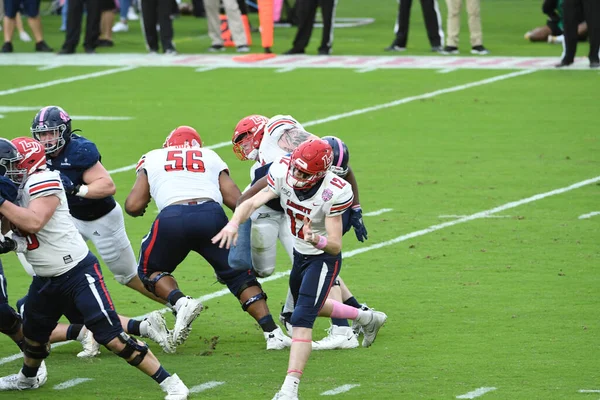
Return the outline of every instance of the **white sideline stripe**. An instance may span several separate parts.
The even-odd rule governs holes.
[[[61,84],[99,77],[103,76],[131,70],[137,68],[134,66],[128,66],[126,67],[116,68],[103,71],[70,77],[27,86],[19,87],[11,89],[0,91],[0,96],[8,95],[26,91],[44,88]]]
[[[600,393],[600,390],[591,390],[581,389],[577,392],[582,393]]]
[[[94,379],[88,378],[76,378],[61,383],[54,386],[53,388],[56,390],[63,390],[77,385],[85,382],[93,380]]]
[[[302,124],[304,127],[308,127],[325,123],[374,111],[376,111],[422,99],[429,98],[442,94],[455,92],[473,87],[479,86],[535,72],[536,70],[529,69],[501,75],[470,83],[456,86],[431,92],[416,96],[407,97],[390,102],[335,115],[322,119],[310,121]],[[131,164],[131,165],[107,171],[111,174],[127,171],[135,168],[137,164]],[[206,147],[210,149],[215,149],[226,146],[231,145],[230,140]]]
[[[452,214],[448,215],[439,215],[438,218],[443,219],[463,218],[467,216],[465,215],[455,215]],[[501,216],[491,215],[484,218],[509,218],[512,216],[505,215]]]
[[[293,71],[297,68],[295,67],[286,67],[284,68],[278,69],[273,72],[277,73],[285,73]]]
[[[322,393],[321,394],[321,395],[326,396],[331,396],[346,392],[347,392],[352,389],[361,385],[359,384],[347,384],[338,387],[331,390],[326,391]]]
[[[190,388],[189,392],[192,393],[197,393],[217,387],[221,385],[225,384],[225,382],[215,381],[210,381]]]
[[[358,69],[354,72],[359,73],[365,73],[374,71],[378,69],[377,67],[368,67],[366,68]]]
[[[577,218],[580,219],[587,219],[597,215],[600,215],[600,212],[596,211],[581,215]]]
[[[382,209],[366,213],[363,214],[363,216],[375,216],[388,212],[392,211],[394,210],[389,208],[386,208]]]
[[[593,183],[600,182],[600,175],[568,186],[532,196],[524,199],[512,202],[484,211],[479,212],[466,217],[440,224],[434,225],[424,229],[400,236],[394,239],[343,253],[343,258],[349,258],[362,253],[388,246],[416,237],[421,236],[448,227],[480,218],[512,208],[546,198],[555,195],[564,193]],[[214,298],[220,297],[230,293],[228,289],[224,289],[198,298],[202,302]],[[269,277],[260,279],[259,282],[264,283],[275,280],[290,274],[290,270],[279,272]],[[14,355],[5,357],[0,360],[0,365],[13,361],[22,357],[22,352]],[[70,343],[70,341],[52,344],[52,348],[61,346]],[[158,311],[165,313],[171,309],[164,308]],[[141,316],[133,317],[133,319],[138,319],[148,315],[145,314]]]
[[[473,399],[477,397],[481,396],[486,393],[496,390],[496,388],[494,387],[482,387],[470,392],[463,395],[456,396],[457,399]]]
[[[219,67],[200,67],[195,70],[195,72],[206,72],[214,70],[219,69]]]
[[[456,68],[444,68],[446,69],[441,69],[437,71],[438,73],[443,74],[449,73],[454,71],[458,69]]]
[[[44,71],[58,68],[63,67],[59,64],[48,64],[50,65],[42,66],[37,68],[38,71]]]

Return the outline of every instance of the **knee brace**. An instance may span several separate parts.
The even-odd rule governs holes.
[[[245,283],[240,287],[236,295],[237,298],[240,299],[242,293],[247,289],[254,286],[258,286],[261,292],[253,296],[252,296],[242,303],[242,307],[243,311],[247,311],[251,304],[252,304],[263,299],[266,301],[268,297],[266,293],[262,291],[262,287],[258,281],[254,277],[252,280]]]
[[[30,358],[37,359],[44,359],[48,357],[50,353],[51,347],[49,342],[39,345],[33,345],[28,342],[28,340],[24,340],[22,346],[23,354]]]
[[[174,279],[175,279],[170,272],[162,272],[161,273],[154,277],[155,278],[150,278],[147,276],[142,276],[142,279],[141,279],[143,283],[145,288],[151,293],[156,295],[155,290],[156,283],[161,279],[166,276],[170,276]]]
[[[135,351],[140,353],[131,360],[126,362],[133,366],[138,366],[142,362],[149,350],[148,346],[143,342],[140,345],[137,340],[133,338],[123,331],[118,337],[119,341],[126,346],[116,355],[126,360],[130,358]]]
[[[8,335],[12,335],[16,334],[19,330],[21,326],[22,321],[20,316],[11,306],[6,303],[2,303],[4,304],[0,304],[0,332]]]

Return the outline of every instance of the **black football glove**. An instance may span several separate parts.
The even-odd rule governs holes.
[[[79,192],[80,185],[75,185],[69,177],[64,174],[61,173],[60,176],[65,192],[68,195],[75,195]]]
[[[350,220],[352,226],[353,226],[358,241],[363,242],[369,238],[367,236],[368,234],[362,218],[362,209],[359,207],[351,209]]]
[[[16,250],[17,246],[16,242],[12,239],[7,237],[5,237],[3,241],[0,241],[0,254],[4,254]]]

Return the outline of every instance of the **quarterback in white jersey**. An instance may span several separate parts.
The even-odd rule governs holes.
[[[312,348],[312,327],[317,316],[351,319],[363,327],[365,338],[363,346],[370,346],[387,317],[384,313],[368,310],[361,310],[327,298],[330,290],[341,269],[342,225],[342,213],[352,205],[353,197],[350,185],[344,180],[329,172],[333,159],[333,150],[327,141],[318,139],[304,142],[295,149],[290,157],[285,157],[273,163],[268,177],[269,186],[242,203],[237,207],[230,222],[213,238],[213,242],[227,248],[236,241],[238,225],[248,218],[253,211],[270,200],[278,198],[285,211],[290,231],[296,236],[293,266],[290,276],[290,288],[296,306],[292,315],[293,334],[287,377],[275,398],[297,399],[299,381]]]
[[[66,198],[58,174],[46,170],[46,159],[44,147],[33,138],[15,138],[10,142],[4,139],[0,140],[0,169],[8,178],[21,187],[21,197],[16,205],[0,196],[0,212],[27,240],[26,256],[36,273],[32,280],[24,307],[23,329],[24,339],[22,346],[24,357],[23,367],[17,376],[0,378],[0,389],[11,390],[36,389],[44,383],[46,378],[37,374],[43,360],[48,357],[50,348],[49,339],[61,316],[77,311],[83,317],[86,327],[93,333],[94,339],[154,379],[167,394],[168,399],[186,399],[189,391],[176,375],[172,376],[166,371],[144,343],[132,338],[125,333],[103,279],[98,260],[87,248],[69,215]],[[5,239],[0,247],[6,250],[5,244],[10,241]]]
[[[138,274],[148,290],[171,304],[177,313],[172,339],[175,344],[182,344],[189,336],[192,322],[197,318],[203,307],[200,301],[184,295],[172,274],[191,251],[198,253],[212,266],[218,278],[222,280],[241,303],[242,309],[252,315],[262,328],[267,342],[267,349],[282,349],[291,345],[291,340],[276,326],[266,304],[266,296],[251,270],[232,269],[228,263],[228,251],[213,244],[210,240],[228,221],[222,205],[234,209],[241,193],[229,175],[227,166],[215,152],[202,148],[201,138],[192,127],[182,126],[171,132],[161,149],[150,151],[138,163],[136,182],[126,200],[125,208],[127,213],[133,216],[141,216],[153,197],[160,211],[147,236],[143,239],[138,268]]]

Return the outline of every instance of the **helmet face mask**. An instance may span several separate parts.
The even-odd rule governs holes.
[[[264,130],[269,119],[267,117],[260,115],[250,115],[240,120],[236,126],[232,139],[233,151],[237,158],[243,161],[248,160],[257,160],[258,156],[258,149],[262,141],[264,134]]]
[[[5,139],[0,139],[0,175],[5,176],[15,183],[19,184],[23,181],[26,171],[18,166],[23,158],[14,145],[9,141]]]
[[[31,131],[32,137],[43,145],[47,154],[51,156],[58,153],[68,142],[71,137],[71,120],[69,116],[61,107],[55,106],[48,106],[43,108],[37,113],[32,122]]]
[[[291,156],[290,164],[286,180],[287,184],[291,186],[295,189],[304,190],[309,189],[316,185],[321,180],[322,180],[332,164],[333,156],[331,147],[325,140],[315,139],[304,142],[294,150]]]

